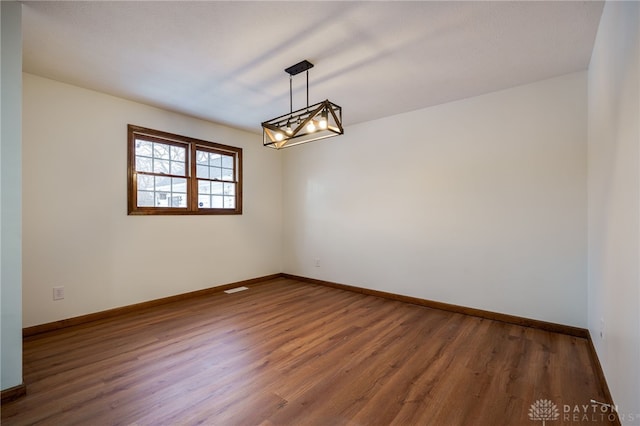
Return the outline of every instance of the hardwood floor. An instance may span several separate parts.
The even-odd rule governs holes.
[[[608,414],[588,408],[589,420],[575,418],[574,406],[590,405],[590,399],[604,401],[586,339],[444,311],[287,279],[276,279],[235,294],[218,293],[154,307],[108,319],[24,338],[24,376],[28,396],[2,406],[2,425],[205,425],[541,425],[542,421],[529,419],[530,408],[540,400],[551,400],[560,415],[554,420],[546,413],[547,425],[609,425]]]

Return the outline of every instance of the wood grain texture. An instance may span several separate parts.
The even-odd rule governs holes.
[[[532,404],[543,398],[555,402],[561,415],[548,425],[583,425],[563,418],[563,405],[589,404],[590,399],[605,401],[586,339],[282,278],[233,294],[212,293],[28,337],[24,341],[24,373],[29,392],[24,398],[2,405],[2,425],[176,425],[208,424],[221,425],[537,425],[527,417]],[[604,418],[587,423],[591,425],[617,424]]]
[[[1,391],[0,401],[3,404],[7,402],[13,401],[22,397],[26,395],[26,387],[23,383],[19,385],[15,386]]]

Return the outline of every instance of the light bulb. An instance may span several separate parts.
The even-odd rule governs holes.
[[[287,121],[286,127],[285,128],[285,132],[287,135],[291,135],[293,132],[290,121]]]
[[[278,132],[276,134],[275,132],[275,137],[276,141],[282,141],[284,137],[282,133]]]
[[[306,130],[310,133],[314,132],[316,129],[315,122],[314,124],[313,120],[309,122],[306,127]]]
[[[328,128],[328,113],[326,109],[323,109],[321,115],[321,117],[319,121],[319,127],[324,130]]]

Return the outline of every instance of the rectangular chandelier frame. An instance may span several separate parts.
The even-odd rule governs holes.
[[[263,131],[263,146],[279,149],[343,134],[344,130],[342,124],[342,108],[328,100],[309,106],[262,123]]]

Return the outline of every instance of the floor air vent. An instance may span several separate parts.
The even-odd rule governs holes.
[[[244,286],[240,286],[242,287],[239,287],[223,291],[226,292],[224,293],[230,294],[246,290],[250,289],[249,288]]]

